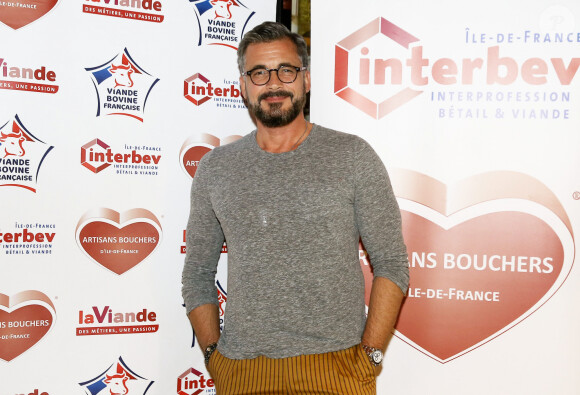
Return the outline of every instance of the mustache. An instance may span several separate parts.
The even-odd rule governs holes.
[[[274,97],[288,97],[292,99],[295,96],[291,93],[286,91],[278,91],[276,92],[267,92],[262,94],[258,96],[258,102],[259,102],[267,98]]]

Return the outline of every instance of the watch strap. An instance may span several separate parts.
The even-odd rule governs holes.
[[[377,366],[381,364],[383,359],[383,354],[381,350],[367,345],[361,345],[363,350],[367,355],[371,363],[375,366]]]
[[[217,347],[217,343],[214,342],[207,346],[204,351],[204,355],[205,365],[207,366],[209,363],[210,358],[213,353],[216,349]]]

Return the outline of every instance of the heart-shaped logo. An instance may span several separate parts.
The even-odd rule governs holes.
[[[37,0],[33,1],[27,0],[11,0],[0,2],[0,21],[10,27],[16,30],[31,23],[40,18],[53,9],[59,0]]]
[[[29,349],[42,339],[51,328],[56,320],[56,312],[54,306],[49,298],[41,292],[33,290],[27,290],[19,293],[11,297],[0,293],[0,358],[6,361],[10,361],[23,353]]]
[[[411,276],[410,288],[396,328],[406,337],[441,361],[446,361],[481,343],[519,319],[542,299],[553,286],[563,269],[564,259],[563,246],[557,234],[542,220],[530,214],[510,211],[491,213],[478,216],[446,230],[430,220],[403,210],[404,235],[410,256]]]
[[[573,265],[574,245],[572,228],[566,213],[554,194],[537,180],[523,174],[508,172],[497,172],[478,175],[450,187],[424,175],[409,171],[394,170],[389,173],[401,208],[404,238],[408,249],[410,268],[410,287],[396,326],[396,336],[441,363],[445,363],[466,353],[498,336],[526,318],[544,304],[563,284]]]
[[[198,164],[202,157],[214,148],[219,146],[223,143],[224,145],[237,140],[242,137],[238,135],[234,135],[223,138],[222,141],[218,138],[210,134],[203,133],[192,137],[185,141],[180,150],[180,162],[183,169],[192,179],[195,175]]]
[[[159,244],[162,234],[161,226],[154,214],[147,210],[141,208],[129,210],[121,214],[113,210],[105,208],[101,208],[87,213],[79,220],[76,231],[77,242],[81,249],[99,264],[116,274],[120,275],[136,266],[151,254]]]

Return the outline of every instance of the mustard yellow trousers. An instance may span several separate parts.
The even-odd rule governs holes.
[[[208,365],[208,369],[214,381],[218,395],[266,394],[270,395],[283,394],[317,394],[358,395],[376,394],[375,368],[371,363],[360,344],[347,349],[321,354],[305,355],[280,359],[274,359],[263,356],[252,359],[239,360],[226,358],[216,350],[212,355]]]

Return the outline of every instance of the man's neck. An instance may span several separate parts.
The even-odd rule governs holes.
[[[302,114],[289,124],[281,127],[275,127],[271,128],[265,126],[258,121],[257,124],[257,129],[256,140],[259,146],[265,151],[272,153],[281,153],[291,151],[297,148],[306,138],[310,132],[312,124],[308,123]]]

